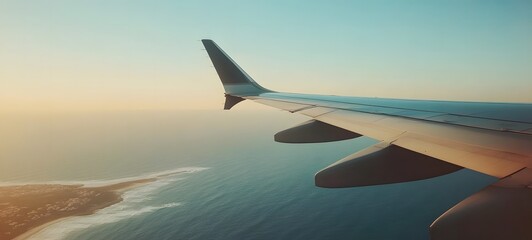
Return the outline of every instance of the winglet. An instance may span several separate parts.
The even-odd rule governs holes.
[[[214,41],[207,39],[203,39],[202,42],[217,72],[225,90],[226,95],[237,97],[254,96],[267,92],[271,92],[271,91],[259,85],[226,54]],[[231,105],[231,106],[243,100],[241,100]],[[227,107],[227,100],[226,105]]]

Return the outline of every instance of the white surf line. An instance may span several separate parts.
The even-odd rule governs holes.
[[[179,168],[161,172],[145,174],[143,176],[131,178],[123,178],[115,180],[109,180],[97,181],[97,184],[91,186],[99,186],[129,181],[140,179],[153,178],[157,178],[157,180],[134,188],[129,189],[122,194],[123,201],[108,207],[98,210],[92,215],[68,217],[52,223],[22,239],[31,240],[65,239],[71,234],[88,228],[120,221],[144,214],[154,212],[161,209],[178,207],[183,204],[178,202],[174,202],[153,206],[142,206],[142,203],[151,200],[157,191],[168,184],[185,179],[180,174],[193,173],[208,169],[209,168],[189,167],[186,168]],[[81,182],[85,185],[86,181]]]
[[[11,181],[4,182],[0,182],[0,186],[13,186],[26,185],[49,184],[72,185],[82,185],[85,187],[100,187],[119,183],[152,178],[157,178],[161,176],[167,175],[171,175],[185,173],[194,173],[200,171],[206,170],[209,168],[201,167],[182,167],[174,169],[156,172],[152,172],[143,174],[138,176],[130,177],[126,177],[114,179],[94,180],[80,180],[52,181],[17,181],[9,182]]]

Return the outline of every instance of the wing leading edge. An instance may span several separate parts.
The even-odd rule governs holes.
[[[444,214],[431,225],[431,239],[444,239],[451,236],[455,239],[467,239],[482,231],[482,236],[501,237],[516,239],[532,239],[532,104],[484,103],[381,99],[300,94],[274,92],[259,85],[222,50],[211,40],[204,39],[203,43],[223,84],[226,95],[225,109],[229,109],[239,102],[246,99],[294,113],[298,113],[312,118],[314,123],[306,123],[275,135],[294,143],[336,141],[364,135],[379,140],[378,144],[346,157],[317,173],[315,177],[317,187],[348,187],[395,183],[425,179],[453,172],[464,167],[499,178],[499,182],[467,199]],[[513,209],[512,218],[506,220],[511,226],[479,217],[486,208],[495,213]],[[464,223],[460,219],[478,219],[476,223],[457,233],[456,226]],[[485,204],[481,208],[471,202],[479,202],[481,198]],[[506,193],[512,197],[502,198],[498,195]],[[506,217],[501,215],[493,217],[500,220]],[[512,201],[520,204],[507,206]]]

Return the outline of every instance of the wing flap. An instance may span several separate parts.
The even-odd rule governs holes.
[[[312,105],[310,104],[306,104],[298,103],[283,101],[272,100],[264,99],[253,99],[257,102],[266,105],[276,108],[288,111],[293,113],[299,111],[312,107]]]
[[[311,107],[313,108],[307,108],[297,112],[300,113],[300,114],[308,116],[312,118],[316,118],[317,117],[333,111],[335,110],[333,109],[321,107]]]
[[[509,131],[521,133],[525,133],[525,129],[526,130],[532,127],[532,124],[506,121],[490,119],[470,117],[466,116],[461,116],[449,114],[440,115],[428,118],[426,120],[445,123],[454,124],[473,127],[493,130],[504,131]]]

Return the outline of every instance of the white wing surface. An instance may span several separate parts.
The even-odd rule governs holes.
[[[532,239],[532,104],[459,102],[408,100],[332,96],[275,92],[260,86],[211,40],[202,40],[224,87],[226,96],[225,109],[229,109],[241,101],[250,100],[276,108],[308,116],[310,121],[276,134],[275,141],[290,143],[312,143],[336,141],[365,136],[379,140],[378,144],[348,156],[326,167],[315,175],[316,186],[334,188],[363,186],[420,180],[438,176],[466,168],[497,177],[500,181],[463,201],[439,217],[430,227],[431,239]]]

